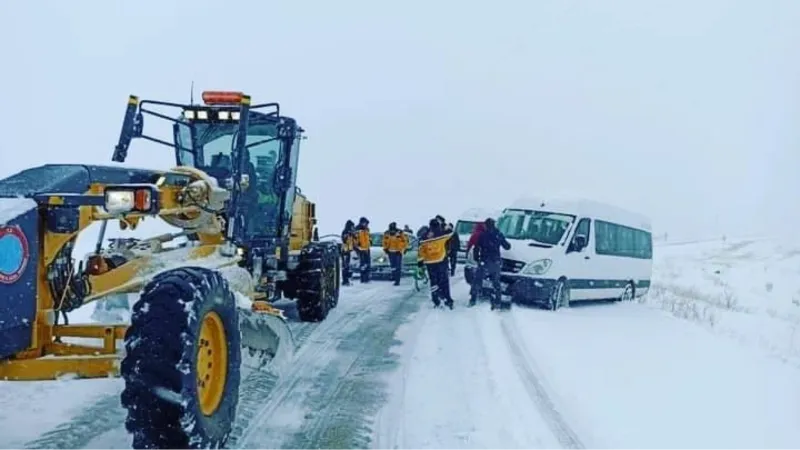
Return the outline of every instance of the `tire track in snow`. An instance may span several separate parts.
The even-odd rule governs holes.
[[[585,449],[584,445],[579,437],[566,421],[559,411],[542,383],[541,378],[534,366],[532,357],[524,346],[523,339],[514,324],[510,322],[511,317],[501,317],[500,325],[519,376],[530,398],[534,402],[553,433],[564,448],[573,449]]]
[[[401,371],[393,387],[402,391],[390,397],[387,407],[377,415],[376,422],[373,427],[372,448],[405,448],[406,421],[403,412],[405,408],[406,382],[410,369],[410,364],[402,364],[400,368]],[[411,361],[418,344],[420,336],[433,309],[429,307],[422,306],[418,314],[409,317],[410,322],[413,327],[406,331],[407,338],[401,342],[402,346],[397,354],[401,361]]]
[[[300,363],[282,379],[283,385],[275,389],[272,396],[246,434],[236,441],[242,449],[283,448],[292,449],[341,449],[352,450],[369,447],[372,433],[372,422],[369,418],[377,413],[386,396],[383,380],[377,377],[384,371],[396,368],[398,356],[389,351],[395,345],[394,335],[396,330],[423,302],[416,299],[418,292],[412,291],[397,295],[393,289],[391,297],[378,311],[373,310],[354,326],[348,326],[346,332],[329,338],[324,350],[334,352],[324,366]],[[282,425],[268,422],[291,403],[301,407],[297,424]]]
[[[254,431],[253,424],[262,421],[266,409],[272,406],[271,396],[281,396],[286,388],[287,383],[292,386],[298,382],[301,377],[297,374],[307,370],[307,365],[316,363],[320,358],[324,358],[328,349],[337,342],[335,335],[349,329],[351,324],[361,319],[367,310],[361,303],[368,302],[381,293],[379,292],[370,295],[356,305],[348,305],[352,310],[347,311],[341,318],[333,314],[327,319],[314,327],[305,324],[304,331],[306,335],[302,346],[298,347],[294,362],[289,372],[285,374],[282,380],[268,372],[255,370],[249,374],[240,387],[240,403],[237,410],[237,419],[228,442],[227,446],[234,449]],[[306,347],[306,343],[313,344]]]
[[[121,406],[119,392],[112,395],[105,395],[75,416],[69,421],[61,424],[37,438],[25,444],[24,448],[39,449],[64,448],[85,448],[96,437],[110,429],[116,428],[125,420],[126,412]],[[84,382],[92,382],[90,379]]]
[[[115,429],[124,428],[124,422],[128,412],[120,404],[120,394],[122,387],[112,394],[105,394],[67,421],[60,424],[25,444],[23,448],[40,449],[58,448],[69,449],[87,448],[97,438]],[[250,370],[242,381],[240,388],[240,404],[238,408],[239,414],[231,435],[236,435],[237,430],[241,431],[240,418],[246,423],[252,415],[251,411],[260,407],[263,400],[276,385],[277,377],[269,372],[258,370]],[[351,299],[340,299],[339,306],[332,311],[332,319],[317,323],[289,322],[295,340],[296,352],[300,352],[312,336],[327,332],[330,328],[340,326],[341,322],[335,317],[340,308]],[[368,295],[371,289],[365,289],[355,295]],[[92,379],[83,381],[89,383]]]
[[[285,448],[370,448],[375,417],[388,396],[386,381],[378,375],[397,367],[400,356],[390,351],[398,342],[394,337],[398,327],[407,321],[412,314],[419,310],[423,301],[417,301],[418,293],[413,290],[391,299],[394,305],[361,325],[358,330],[343,340],[338,349],[346,354],[338,358],[320,374],[308,403],[323,407],[314,410],[301,427],[288,441],[283,443]]]

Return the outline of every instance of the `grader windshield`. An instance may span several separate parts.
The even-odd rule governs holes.
[[[265,234],[275,234],[278,218],[280,195],[275,182],[276,170],[281,159],[281,141],[277,137],[277,128],[275,124],[265,123],[251,123],[246,138],[246,169],[249,185],[243,194],[243,199],[256,208],[249,215],[249,226],[251,233],[259,234],[253,227],[257,226]],[[181,126],[176,136],[179,165],[192,166],[202,170],[217,179],[223,185],[232,175],[234,161],[233,157],[234,139],[238,124],[202,123],[193,123],[193,129]],[[195,133],[195,145],[192,146],[191,131]]]

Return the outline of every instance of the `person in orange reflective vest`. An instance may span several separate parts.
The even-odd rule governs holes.
[[[352,220],[347,220],[347,221],[341,234],[342,244],[342,285],[350,285],[351,269],[350,265],[351,263],[351,252],[355,249],[356,236],[355,225]]]
[[[388,229],[384,234],[382,241],[383,250],[387,253],[392,270],[392,273],[395,287],[400,284],[402,265],[402,258],[408,247],[408,237],[404,232],[397,228],[396,222],[391,222]]]
[[[360,266],[360,279],[361,283],[367,283],[370,281],[371,261],[370,249],[371,245],[370,231],[368,226],[370,221],[365,217],[361,217],[358,224],[355,229],[356,231],[356,247],[359,258]]]
[[[452,233],[446,232],[441,221],[434,219],[429,222],[428,231],[424,239],[420,243],[418,258],[418,267],[426,266],[428,271],[431,289],[431,295],[434,307],[438,307],[443,303],[452,310],[454,306],[454,302],[451,297],[450,290],[448,251],[449,243]]]

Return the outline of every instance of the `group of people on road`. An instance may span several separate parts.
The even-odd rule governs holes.
[[[419,241],[418,266],[427,270],[431,288],[431,299],[435,307],[445,306],[453,310],[454,304],[450,290],[450,277],[454,276],[461,244],[452,224],[447,222],[443,216],[438,215],[417,231],[417,237]],[[473,249],[473,257],[478,264],[470,291],[469,305],[474,306],[481,291],[484,279],[489,278],[494,291],[491,302],[492,309],[503,306],[500,279],[501,265],[500,248],[511,249],[510,245],[503,234],[499,231],[493,218],[487,218],[483,223],[479,223],[472,232],[466,247],[466,253]],[[370,282],[371,260],[370,248],[372,244],[370,235],[369,220],[365,217],[361,217],[357,225],[351,220],[347,221],[341,234],[342,244],[343,285],[348,285],[351,276],[350,263],[351,252],[355,251],[359,259],[360,282],[365,283]],[[389,259],[394,285],[400,285],[403,256],[409,249],[409,236],[412,231],[407,224],[402,230],[392,221],[384,233],[382,239],[382,246]]]
[[[371,233],[369,227],[369,220],[365,217],[361,217],[357,226],[351,219],[347,221],[341,234],[342,248],[343,285],[349,285],[351,275],[351,253],[355,251],[359,259],[359,267],[360,281],[367,284],[370,280],[371,266],[371,255],[370,248],[372,244]],[[410,242],[408,236],[412,230],[407,224],[403,230],[399,229],[396,222],[391,222],[382,237],[382,244],[383,250],[387,254],[392,271],[392,278],[395,285],[399,285],[402,272],[402,262],[403,256],[408,250]]]

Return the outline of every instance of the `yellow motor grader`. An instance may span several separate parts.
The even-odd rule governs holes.
[[[281,115],[278,103],[251,105],[250,97],[239,92],[203,92],[203,104],[180,104],[129,98],[119,139],[112,160],[124,163],[133,138],[142,138],[174,148],[177,167],[164,171],[127,168],[123,166],[49,165],[28,169],[0,181],[0,380],[44,380],[72,374],[85,379],[121,375],[126,383],[120,401],[127,410],[126,428],[133,435],[133,448],[219,448],[226,443],[236,414],[241,365],[276,370],[292,358],[294,346],[286,318],[274,302],[282,298],[295,299],[301,321],[321,321],[338,302],[341,248],[335,243],[317,241],[314,205],[301,194],[295,184],[302,130],[293,118]],[[68,324],[68,313],[91,302],[122,294],[137,294],[129,323]],[[177,231],[147,239],[114,239],[112,245],[103,246],[107,221],[118,222],[122,230],[133,230],[147,217],[158,217]],[[78,236],[96,221],[102,223],[96,251],[77,263],[72,253]],[[143,134],[145,115],[172,122],[172,142]]]

